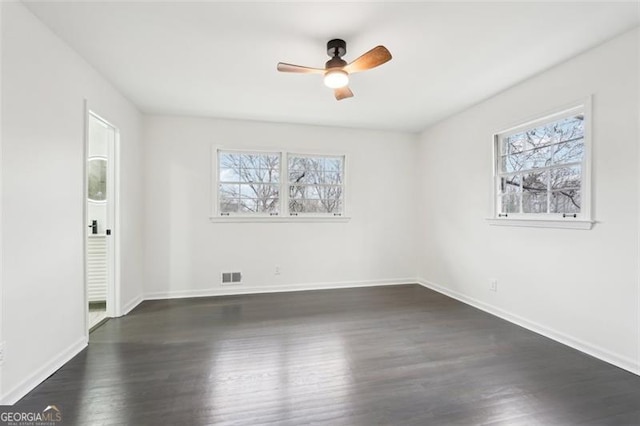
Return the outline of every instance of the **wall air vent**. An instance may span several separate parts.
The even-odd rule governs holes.
[[[240,272],[223,272],[222,275],[222,284],[225,285],[230,285],[237,284],[241,283],[242,279],[242,273]]]

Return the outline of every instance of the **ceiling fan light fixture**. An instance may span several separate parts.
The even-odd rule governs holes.
[[[347,72],[341,69],[333,69],[326,72],[324,76],[324,84],[328,87],[334,89],[341,88],[347,86],[349,82],[349,77]]]

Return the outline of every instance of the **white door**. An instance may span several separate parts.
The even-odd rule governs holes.
[[[115,286],[115,247],[116,189],[115,181],[116,173],[115,154],[118,131],[115,127],[89,110],[88,116],[86,156],[86,250],[85,254],[86,292],[88,307],[88,329],[92,328],[106,319],[115,316],[116,291]]]

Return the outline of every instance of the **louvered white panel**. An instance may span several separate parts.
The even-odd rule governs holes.
[[[106,301],[107,293],[107,245],[106,236],[89,236],[87,246],[87,268],[88,302]]]

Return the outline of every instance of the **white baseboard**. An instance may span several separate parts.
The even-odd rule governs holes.
[[[202,297],[229,295],[251,294],[317,290],[349,288],[395,285],[410,284],[417,284],[416,278],[402,278],[400,279],[391,279],[360,281],[317,283],[300,284],[277,286],[259,286],[247,287],[240,285],[228,286],[205,289],[181,290],[148,293],[144,295],[144,300],[151,300],[181,298]]]
[[[421,278],[417,278],[416,282],[421,285],[493,315],[532,331],[604,361],[635,374],[640,375],[640,363],[629,358],[613,353],[608,350],[563,333],[497,307],[467,296],[455,291]]]
[[[5,394],[0,399],[0,405],[12,405],[17,402],[59,369],[84,349],[87,345],[87,340],[85,336],[83,337],[57,355],[50,361],[37,370],[16,386]]]
[[[139,295],[124,305],[119,316],[123,316],[128,314],[144,300],[143,295]]]

